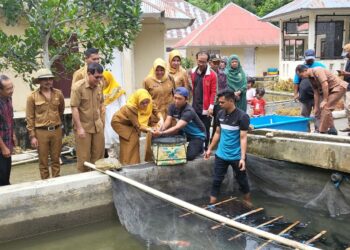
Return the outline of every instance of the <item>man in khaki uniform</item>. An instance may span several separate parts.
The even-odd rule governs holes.
[[[77,167],[80,172],[85,172],[90,170],[83,165],[85,161],[94,163],[99,159],[103,158],[104,154],[104,136],[103,123],[101,117],[101,110],[103,106],[103,98],[99,82],[102,80],[103,67],[97,63],[92,63],[87,66],[87,71],[86,78],[78,81],[72,86],[71,95],[71,105],[76,145],[77,159]]]
[[[304,65],[298,65],[296,68],[296,73],[302,78],[309,78],[314,92],[314,111],[316,116],[320,116],[319,133],[327,133],[329,128],[334,127],[332,112],[338,102],[345,94],[348,84],[348,83],[342,80],[338,77],[333,74],[329,71],[323,68],[319,67],[313,68],[309,68]],[[321,92],[322,94],[322,101],[321,98]]]
[[[76,82],[80,80],[85,79],[87,75],[87,66],[92,63],[100,63],[100,61],[99,50],[95,48],[88,48],[84,53],[85,59],[85,63],[84,67],[81,68],[74,72],[72,81],[72,85]]]
[[[64,97],[61,91],[52,87],[54,77],[52,73],[49,69],[40,69],[36,74],[34,82],[40,84],[40,87],[29,95],[27,99],[26,114],[27,127],[29,134],[32,147],[38,149],[39,159],[39,167],[41,179],[47,179],[50,177],[50,173],[48,165],[48,157],[50,154],[51,162],[51,167],[52,177],[56,177],[60,176],[60,163],[59,159],[61,151],[62,141],[62,122],[61,117],[63,117],[64,109],[65,108]]]

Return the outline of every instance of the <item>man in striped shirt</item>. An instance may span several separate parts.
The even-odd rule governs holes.
[[[220,192],[220,187],[230,165],[232,167],[237,181],[239,185],[240,190],[244,195],[243,199],[249,206],[251,205],[250,190],[246,173],[246,161],[247,139],[247,134],[250,122],[247,114],[235,106],[235,95],[233,91],[229,90],[224,90],[218,93],[218,101],[221,108],[216,118],[219,125],[216,130],[212,141],[205,153],[205,159],[209,159],[212,150],[219,142],[215,157],[215,162],[213,182],[212,184],[210,200],[210,204],[213,204],[217,202],[217,198]]]

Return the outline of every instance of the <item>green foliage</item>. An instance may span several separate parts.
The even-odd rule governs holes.
[[[271,12],[283,6],[292,1],[293,0],[265,0],[267,1],[262,1],[262,4],[257,7],[257,14],[262,17]]]
[[[186,0],[196,6],[212,14],[214,14],[220,10],[226,5],[231,2],[236,4],[249,11],[260,16],[261,17],[286,4],[293,0]]]
[[[79,51],[91,47],[99,48],[104,58],[104,63],[109,63],[112,59],[113,49],[117,48],[122,51],[124,47],[128,48],[140,30],[141,0],[17,0],[0,0],[0,18],[6,21],[6,25],[24,25],[25,30],[23,35],[9,35],[0,29],[0,70],[11,68],[28,81],[31,73],[41,67],[51,68],[55,61],[59,59],[63,64],[68,72],[72,72],[82,61],[82,57]]]
[[[193,60],[192,60],[189,58],[182,58],[181,60],[181,64],[183,68],[188,69],[190,69],[194,67],[194,63]]]

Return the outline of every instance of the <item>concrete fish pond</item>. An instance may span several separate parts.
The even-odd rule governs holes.
[[[341,183],[334,184],[331,171],[288,162],[266,159],[249,155],[248,160],[248,174],[250,183],[253,189],[253,198],[254,208],[247,208],[240,200],[240,194],[234,180],[230,178],[226,179],[222,191],[221,203],[214,207],[207,207],[208,195],[210,190],[213,159],[206,161],[198,159],[185,165],[166,167],[158,167],[151,164],[142,164],[124,168],[119,174],[178,199],[185,201],[201,210],[196,211],[188,210],[156,197],[124,182],[94,171],[88,173],[66,176],[48,180],[7,186],[0,189],[0,241],[4,242],[69,228],[105,220],[118,220],[133,235],[144,240],[151,246],[165,245],[172,249],[268,249],[292,249],[275,240],[280,237],[292,242],[302,243],[311,242],[301,249],[345,249],[350,246],[349,232],[350,228],[349,208],[350,196],[350,185],[345,176]],[[275,235],[277,238],[271,241],[264,237],[255,233],[259,230]],[[249,233],[244,229],[236,227],[239,223],[254,229]],[[214,219],[200,214],[202,210],[214,215]],[[221,217],[226,218],[225,223],[220,222]]]

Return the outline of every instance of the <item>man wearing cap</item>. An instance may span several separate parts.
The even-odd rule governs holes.
[[[301,104],[301,116],[308,117],[310,117],[312,109],[314,105],[314,96],[310,81],[308,78],[302,79],[300,78],[298,74],[295,74],[293,82],[294,82],[294,98],[295,100],[299,100]],[[315,51],[311,49],[309,49],[305,51],[304,56],[305,61],[304,65],[308,67],[309,68],[314,68],[319,67],[326,68],[325,65],[319,62],[315,61],[316,59],[315,55]],[[315,130],[318,130],[319,120],[320,119],[316,118],[315,125]]]
[[[348,59],[345,68],[345,70],[339,70],[338,72],[340,76],[344,76],[344,81],[348,82],[349,84],[347,88],[347,91],[344,97],[344,102],[346,114],[348,121],[348,127],[344,129],[343,129],[339,131],[346,132],[350,132],[350,43],[349,43],[344,46],[342,56]],[[350,136],[350,133],[347,134]]]
[[[216,93],[218,93],[223,90],[227,88],[227,82],[226,75],[223,70],[219,67],[221,62],[220,58],[214,54],[212,55],[211,56],[211,63],[210,65],[212,69],[217,75],[217,86]],[[213,131],[216,131],[217,124],[216,117],[220,109],[221,109],[219,104],[218,104],[216,100],[213,111]],[[211,141],[215,133],[213,132],[211,136]]]
[[[99,159],[104,158],[104,134],[103,123],[101,117],[101,111],[103,107],[103,98],[101,90],[101,85],[99,84],[103,77],[103,67],[97,63],[92,63],[87,66],[87,78],[78,81],[72,86],[71,93],[71,98],[72,118],[73,118],[77,158],[77,168],[79,172],[88,172],[90,169],[84,166],[84,161],[94,163]]]
[[[87,76],[87,66],[92,63],[100,63],[100,61],[99,50],[95,48],[89,48],[84,52],[85,60],[85,65],[73,73],[72,85],[76,82],[83,79]]]
[[[329,71],[320,67],[313,68],[309,68],[305,65],[298,65],[296,68],[296,73],[302,78],[309,78],[312,87],[314,92],[314,108],[315,114],[319,114],[319,108],[320,110],[320,118],[319,133],[330,133],[329,130],[330,128],[334,127],[332,112],[338,102],[344,95],[348,86],[347,82],[342,80],[338,77],[333,74]],[[322,92],[322,101],[321,98],[321,94]]]
[[[48,163],[48,157],[50,154],[51,164],[51,169],[52,177],[56,177],[60,176],[60,161],[59,161],[62,143],[62,119],[65,107],[64,96],[60,90],[53,88],[53,80],[54,76],[49,69],[41,69],[36,72],[34,83],[39,84],[39,88],[31,93],[27,98],[26,113],[27,128],[29,135],[32,147],[38,149],[39,161],[39,167],[41,179],[46,179],[50,178],[50,173]]]
[[[187,139],[189,143],[187,149],[187,157],[186,157],[189,161],[194,159],[203,152],[203,145],[206,138],[206,132],[205,127],[201,120],[196,113],[192,106],[188,104],[189,91],[184,87],[177,87],[174,92],[174,103],[170,104],[168,108],[168,114],[162,129],[157,131],[153,132],[153,136],[167,135],[171,135],[178,134],[182,132],[185,134]],[[175,126],[171,127],[172,121],[174,117],[177,121]]]
[[[0,75],[0,186],[10,185],[11,162],[12,162],[11,156],[14,147],[16,143],[16,137],[14,131],[13,109],[12,102],[12,98],[14,87],[12,82],[8,76],[4,75]]]

